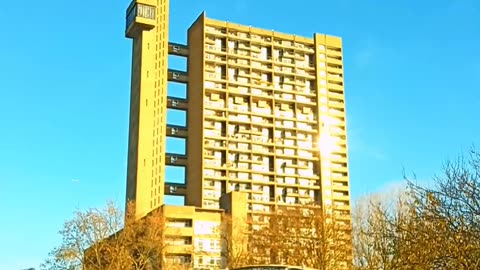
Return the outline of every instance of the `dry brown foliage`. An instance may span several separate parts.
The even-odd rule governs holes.
[[[446,162],[442,175],[434,177],[434,185],[428,186],[419,185],[409,181],[404,193],[392,204],[386,204],[380,200],[371,200],[367,206],[357,208],[354,215],[355,261],[357,269],[480,269],[480,155],[478,151],[472,150],[467,158],[462,157],[453,162]]]
[[[60,233],[63,238],[62,244],[52,251],[48,260],[42,265],[42,269],[69,270],[118,270],[123,269],[146,270],[155,269],[162,264],[164,245],[164,229],[165,221],[160,211],[155,211],[140,220],[136,220],[133,212],[135,208],[131,202],[127,207],[125,218],[122,212],[110,202],[105,209],[91,209],[84,212],[77,211],[72,219],[65,222],[64,226]]]
[[[267,219],[260,227],[248,230],[244,227],[236,225],[242,231],[236,231],[232,229],[226,233],[226,252],[229,268],[255,264],[283,264],[303,266],[318,269],[345,269],[349,267],[351,259],[351,234],[349,218],[342,220],[342,217],[326,216],[323,210],[317,207],[303,206],[305,207],[281,207],[274,213],[268,214]]]

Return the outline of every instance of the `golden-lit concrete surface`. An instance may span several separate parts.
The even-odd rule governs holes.
[[[165,237],[166,241],[165,251],[167,263],[180,264],[185,264],[193,268],[224,268],[226,263],[225,258],[222,254],[222,228],[223,210],[217,209],[208,209],[191,206],[175,206],[163,205],[161,208],[166,221]],[[239,220],[246,220],[246,212],[234,212],[232,216]],[[230,196],[226,200],[238,199],[242,197],[242,194],[235,193],[227,195]]]
[[[168,42],[168,0],[135,0],[127,9],[125,35],[133,40],[127,184],[127,200],[135,201],[137,218],[143,217],[154,209],[161,207],[169,221],[167,233],[172,244],[167,251],[167,261],[189,263],[201,267],[224,264],[219,253],[218,232],[213,228],[221,223],[222,209],[242,220],[258,224],[266,220],[263,216],[283,205],[317,204],[342,217],[343,222],[349,223],[350,205],[342,42],[339,37],[317,34],[310,38],[210,19],[203,12],[189,28],[187,45]],[[166,165],[186,167],[186,185],[165,183],[165,169]],[[188,139],[186,155],[166,153],[166,136]],[[187,111],[187,127],[166,125],[167,108]],[[187,83],[187,99],[167,97],[167,81]],[[168,54],[189,58],[186,71],[168,69]],[[165,194],[185,195],[186,207],[163,206]]]
[[[345,107],[343,79],[342,44],[340,38],[316,33],[312,39],[210,19],[203,13],[189,29],[188,47],[190,48],[188,69],[189,77],[188,96],[191,101],[188,106],[188,160],[187,203],[198,207],[219,208],[218,198],[229,191],[238,190],[248,194],[247,206],[250,213],[262,213],[272,211],[275,205],[316,203],[331,206],[337,211],[349,209],[349,199],[347,153]]]
[[[142,217],[155,208],[163,204],[164,196],[164,185],[166,128],[168,64],[168,0],[137,0],[132,3],[127,11],[126,37],[133,38],[131,95],[128,158],[127,187],[127,201],[132,200],[136,201],[136,216]],[[154,11],[145,8],[141,10],[141,6],[153,7]],[[130,13],[137,8],[137,13]]]
[[[187,87],[187,95],[188,99],[195,102],[196,106],[189,105],[189,109],[187,113],[187,125],[188,129],[187,152],[188,161],[187,178],[187,190],[186,205],[202,206],[203,196],[203,166],[204,161],[203,156],[204,134],[203,130],[204,126],[203,109],[203,99],[204,95],[203,91],[204,69],[204,47],[202,46],[204,38],[203,26],[204,22],[203,13],[188,30],[188,39],[189,55],[187,67],[189,75],[189,83]]]

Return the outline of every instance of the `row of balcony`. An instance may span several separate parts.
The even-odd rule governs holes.
[[[205,79],[204,86],[207,92],[218,92],[222,93],[231,92],[243,93],[246,95],[250,94],[256,96],[268,96],[272,97],[272,91],[277,92],[277,91],[290,93],[294,94],[305,93],[310,96],[315,96],[317,91],[312,87],[303,86],[301,82],[299,85],[285,84],[278,84],[274,85],[273,83],[267,81],[256,79],[242,78],[226,80],[226,78],[222,78],[221,75],[214,74]],[[339,82],[331,80],[325,80],[323,83],[321,80],[321,87],[325,89],[323,95],[327,95],[332,98],[343,99],[343,82]]]
[[[248,213],[255,214],[260,214],[267,215],[275,210],[275,205],[307,205],[319,200],[308,197],[304,198],[294,197],[279,197],[276,203],[273,198],[268,201],[254,200],[249,200],[246,207]],[[215,205],[218,205],[218,202],[213,198],[209,199],[204,199],[204,204],[202,205],[206,208],[215,208]],[[252,229],[259,229],[259,227],[252,223]]]
[[[309,180],[304,178],[300,179],[291,177],[276,177],[276,181],[270,181],[268,185],[251,185],[256,182],[252,179],[251,182],[244,183],[250,180],[242,179],[236,179],[231,176],[228,191],[240,191],[248,193],[248,200],[255,202],[274,202],[280,203],[289,202],[288,197],[307,198],[315,199],[315,192],[319,187],[318,180]],[[204,183],[205,193],[205,197],[208,199],[218,200],[222,194],[226,193],[226,189],[223,187],[222,182],[209,180],[209,179],[215,178],[209,175],[205,175],[206,179]],[[329,196],[335,199],[338,203],[343,202],[342,205],[349,202],[349,190],[347,182],[337,182],[332,188],[333,193],[325,191],[325,196]],[[168,226],[176,228],[187,228],[192,226],[189,223],[182,220],[173,225],[171,224]],[[186,194],[170,193],[166,190],[166,194],[173,195],[184,195]],[[276,194],[282,194],[277,196],[274,195],[273,191],[276,185]],[[304,187],[309,187],[315,189],[309,189]],[[275,202],[275,197],[278,198]],[[273,180],[272,176],[269,178]]]
[[[259,194],[248,192],[252,190],[249,190],[241,187],[239,188],[231,189],[228,191],[239,191],[247,194],[247,202],[256,203],[273,203],[278,202],[276,203],[289,202],[288,198],[297,198],[299,199],[306,198],[315,199],[315,194],[314,190],[299,190],[283,191],[279,193],[283,195],[272,196],[271,194]],[[206,190],[204,194],[205,199],[214,200],[218,200],[221,196],[219,191]],[[297,204],[299,202],[295,200]]]
[[[207,49],[205,56],[206,64],[226,64],[241,68],[249,68],[268,71],[272,71],[272,66],[274,71],[276,67],[282,66],[286,68],[292,68],[296,69],[296,73],[300,74],[300,70],[308,74],[315,70],[315,63],[312,61],[300,60],[296,58],[278,57],[271,57],[264,54],[250,53],[248,51],[240,50],[232,50],[228,53],[223,51]],[[328,64],[340,65],[343,63],[339,60],[332,58],[327,58],[324,62]],[[250,65],[246,64],[248,61],[260,63],[255,65]],[[227,62],[227,54],[229,60]]]
[[[256,183],[252,181],[230,178],[228,182],[224,181],[220,182],[220,181],[205,180],[204,185],[206,192],[212,196],[217,196],[219,197],[223,194],[230,191],[243,191],[257,195],[260,195],[273,197],[275,193],[283,195],[286,194],[302,194],[309,193],[313,194],[315,191],[320,189],[319,180],[310,180],[304,179],[303,183],[297,179],[295,183],[284,183],[281,177],[277,177],[277,181],[267,183]]]
[[[214,136],[228,137],[232,141],[245,140],[252,140],[255,142],[259,142],[271,144],[286,141],[285,143],[290,143],[292,146],[294,141],[290,142],[287,140],[293,140],[301,142],[314,142],[313,135],[306,132],[292,130],[278,129],[263,127],[253,124],[228,124],[228,128],[226,129],[225,122],[213,122],[208,120],[204,122],[204,127],[208,133]],[[344,139],[343,137],[339,137],[339,139]]]
[[[267,146],[265,145],[275,146],[278,148],[289,148],[293,149],[298,148],[314,148],[318,146],[312,138],[313,138],[312,134],[305,133],[305,130],[299,130],[303,133],[300,134],[298,130],[277,130],[274,132],[281,131],[286,131],[283,133],[288,133],[293,134],[293,132],[297,132],[298,136],[290,135],[286,138],[281,138],[280,135],[276,135],[276,137],[270,136],[251,134],[247,131],[240,133],[236,133],[230,130],[228,134],[217,129],[207,129],[204,133],[205,139],[216,140],[224,140],[228,141],[228,148],[232,149],[255,150],[254,148],[250,149],[250,145],[260,145]],[[339,145],[343,145],[346,143],[345,136],[336,134],[338,135],[331,138],[331,142]],[[212,147],[223,148],[227,147],[225,142],[212,144],[209,145],[204,145],[207,147]],[[308,135],[308,137],[304,137],[304,133]]]
[[[259,128],[256,126],[252,126],[252,128],[245,124],[233,125],[228,125],[228,134],[221,125],[214,125],[210,122],[206,120],[205,125],[206,129],[205,131],[206,137],[215,137],[212,139],[218,139],[222,140],[227,139],[233,143],[240,143],[243,141],[248,141],[254,144],[277,144],[277,146],[286,145],[284,146],[295,148],[296,146],[303,147],[317,147],[313,134],[303,130],[280,129],[266,128],[267,127]],[[340,145],[346,145],[346,140],[345,129],[342,127],[337,127],[333,126],[329,129],[332,136],[331,141],[332,143]],[[223,141],[221,145],[215,145],[218,147],[225,147],[225,143]],[[235,147],[235,145],[228,145],[230,146]],[[308,146],[303,143],[308,143]],[[315,145],[310,145],[312,143]]]
[[[289,120],[280,120],[273,122],[273,118],[265,117],[252,116],[249,114],[237,114],[229,113],[228,115],[223,111],[217,111],[206,109],[204,114],[206,119],[215,119],[218,121],[226,121],[240,123],[248,123],[259,124],[265,126],[273,126],[274,123],[277,129],[287,129],[300,131],[303,130],[309,133],[318,133],[316,121],[311,120],[307,119],[301,119],[293,121]],[[278,117],[279,120],[283,117]]]
[[[289,103],[279,104],[277,103],[274,110],[269,106],[262,108],[255,107],[251,108],[248,103],[240,105],[236,105],[228,102],[228,108],[225,101],[211,101],[207,99],[204,102],[206,109],[211,110],[215,110],[215,112],[223,112],[228,110],[228,114],[239,114],[256,115],[261,116],[267,118],[283,118],[294,119],[294,121],[302,121],[313,122],[317,121],[316,114],[314,114],[315,110],[315,106],[308,107],[303,105],[297,104],[296,108],[298,109],[294,110],[295,104]],[[342,111],[334,108],[331,108],[332,115],[340,115]],[[309,113],[303,113],[305,109],[309,110]],[[337,108],[342,109],[339,104]],[[177,108],[181,108],[179,105]],[[211,112],[206,114],[212,114]]]
[[[210,108],[224,110],[228,108],[230,112],[234,111],[242,113],[249,113],[256,114],[268,117],[278,116],[293,117],[298,116],[299,119],[308,118],[312,121],[315,121],[316,114],[315,113],[317,105],[315,102],[309,102],[314,104],[299,104],[295,102],[288,101],[284,103],[276,102],[274,107],[272,100],[255,100],[249,97],[245,97],[236,95],[229,95],[228,99],[225,99],[225,95],[212,93],[208,94],[204,99],[205,107]],[[321,105],[320,109],[324,112],[329,111],[333,114],[341,115],[344,111],[345,104],[342,99],[322,97],[318,100]],[[296,99],[304,101],[308,98],[308,102],[313,100],[305,96],[305,95],[282,93],[280,94],[274,94],[279,99]],[[272,106],[275,109],[272,111]]]
[[[278,183],[276,184],[292,185],[311,186],[313,187],[319,183],[316,182],[319,180],[315,177],[305,178],[301,176],[297,177],[290,177],[274,176],[269,173],[255,172],[250,173],[248,172],[240,172],[232,171],[228,172],[228,174],[226,170],[205,169],[204,174],[205,178],[211,179],[222,180],[227,180],[227,174],[229,181],[241,182],[250,183],[258,183],[265,188],[267,183],[271,184]],[[217,181],[209,181],[211,182],[207,185],[217,189],[221,187],[221,182]]]
[[[303,62],[310,63],[309,66],[313,66],[314,54],[305,54],[304,52],[291,50],[287,50],[276,47],[273,51],[270,47],[264,47],[250,46],[246,44],[240,44],[230,43],[226,46],[221,44],[217,44],[213,45],[207,44],[205,46],[206,51],[214,53],[223,54],[228,53],[230,57],[230,55],[236,55],[242,57],[250,57],[255,59],[268,60],[272,59],[276,62],[293,63],[293,61]]]
[[[271,36],[266,36],[250,33],[244,32],[240,32],[235,29],[220,29],[212,26],[208,26],[205,28],[207,35],[215,37],[225,37],[231,40],[235,40],[249,42],[253,44],[272,45],[284,48],[292,49],[309,53],[314,53],[315,51],[313,44],[306,44],[296,41],[285,40],[274,38]]]
[[[317,134],[318,132],[317,119],[312,120],[309,116],[301,117],[297,117],[294,121],[290,120],[291,118],[279,115],[280,116],[260,116],[245,112],[229,112],[227,116],[227,111],[219,110],[212,110],[208,108],[203,111],[206,121],[214,121],[218,122],[223,121],[227,121],[231,123],[236,123],[246,125],[253,125],[273,128],[274,127],[278,130],[288,130],[292,132],[301,132],[302,130],[310,134]],[[344,113],[334,112],[336,113],[328,113],[332,116],[331,118],[339,120],[337,124],[329,122],[329,127],[330,133],[336,136],[342,135],[342,136],[346,135],[344,124]]]
[[[220,160],[209,159],[204,161],[205,168],[210,169],[227,169],[233,172],[234,171],[252,172],[267,173],[271,174],[275,173],[279,176],[301,177],[315,179],[319,176],[310,169],[289,168],[285,168],[277,169],[266,164],[257,164],[244,161],[245,162],[233,162],[229,161],[227,162],[223,162]],[[342,169],[346,172],[346,167],[342,167],[340,168],[335,168],[336,171],[341,171]],[[316,160],[312,158],[308,160]]]
[[[263,71],[270,72],[277,68],[281,68],[280,71],[284,68],[290,68],[297,72],[315,72],[315,65],[313,61],[299,60],[294,61],[294,60],[288,58],[272,57],[265,55],[257,55],[251,56],[246,53],[236,54],[229,54],[228,59],[222,54],[216,54],[216,51],[212,51],[212,55],[207,53],[206,60],[207,70],[211,70],[216,67],[218,63],[222,63],[226,64],[230,67],[237,68],[251,69],[254,71]],[[325,62],[320,62],[320,69],[325,69]],[[332,66],[333,64],[328,65]]]
[[[250,172],[232,171],[227,171],[226,168],[218,168],[216,169],[204,168],[204,177],[211,180],[208,186],[214,189],[218,189],[222,187],[221,184],[227,180],[231,183],[235,183],[256,184],[265,188],[267,184],[275,184],[285,186],[301,186],[314,188],[319,185],[319,177],[315,172],[313,176],[300,175],[290,176],[272,174],[270,170],[265,172],[257,171]],[[342,176],[331,177],[325,185],[331,186],[334,189],[341,189],[347,187],[348,178],[347,173],[341,173],[343,174],[335,173]],[[311,171],[314,171],[312,167]]]
[[[215,83],[211,81],[206,81],[205,86],[207,89],[206,93],[217,93],[215,92],[234,94],[240,96],[248,97],[253,95],[252,99],[259,100],[265,100],[262,98],[256,98],[259,96],[267,96],[272,97],[272,93],[279,93],[298,94],[303,95],[307,97],[312,97],[316,98],[316,91],[311,88],[303,87],[292,87],[286,84],[275,88],[269,87],[263,87],[259,88],[257,84],[252,88],[248,82],[248,87],[238,81],[230,81],[227,89],[226,84],[220,83]],[[207,91],[211,89],[219,90],[221,91]]]
[[[271,156],[275,155],[282,156],[290,156],[301,159],[310,160],[316,160],[316,158],[310,154],[306,153],[315,153],[320,150],[315,143],[298,141],[295,143],[285,143],[280,140],[276,141],[276,144],[271,143],[271,141],[265,142],[264,140],[258,141],[253,141],[245,137],[243,138],[229,139],[228,150],[233,153],[241,153],[250,152],[254,154],[259,154],[267,156]],[[341,161],[347,160],[345,155],[346,151],[346,141],[342,139],[337,139],[339,140],[333,141],[331,159]],[[205,149],[218,150],[225,150],[228,148],[222,143],[218,142],[204,145]],[[206,156],[206,158],[214,159],[214,156]],[[252,163],[258,163],[258,161],[253,160]],[[206,136],[208,139],[215,136]],[[274,152],[272,147],[275,147]]]
[[[309,93],[314,94],[314,89],[313,85],[307,85],[304,80],[312,80],[314,79],[313,75],[309,75],[305,73],[296,76],[296,80],[294,77],[281,77],[285,80],[279,81],[274,81],[273,83],[268,74],[266,78],[264,75],[266,74],[260,75],[251,74],[239,75],[241,74],[222,75],[218,73],[207,72],[205,75],[206,77],[206,81],[216,83],[227,83],[235,88],[235,87],[240,88],[246,86],[253,88],[258,88],[259,85],[263,88],[268,88],[268,90],[284,90],[294,92]]]
[[[313,67],[311,63],[307,62],[296,61],[295,66],[287,65],[278,65],[278,63],[268,63],[255,61],[247,59],[238,59],[229,57],[228,61],[227,61],[229,68],[243,70],[250,72],[250,68],[254,72],[266,72],[271,73],[273,70],[276,73],[283,73],[287,75],[294,74],[304,74],[312,76],[315,76]],[[226,65],[216,65],[212,63],[207,63],[205,67],[205,71],[219,72],[218,68],[226,67]],[[341,70],[331,68],[333,69],[328,71],[337,73],[339,70],[341,75]],[[238,75],[245,76],[239,72]],[[228,73],[231,74],[236,74],[234,73]]]
[[[276,184],[269,186],[265,186],[253,185],[249,183],[229,183],[227,188],[213,188],[208,180],[204,182],[204,190],[205,188],[204,196],[208,199],[217,200],[224,194],[233,191],[239,191],[247,194],[247,198],[249,201],[266,203],[271,202],[281,202],[283,198],[287,197],[310,198],[316,198],[320,190],[319,185],[309,188],[303,187],[305,186],[300,187],[297,185],[288,185]],[[350,199],[348,188],[344,190],[325,190],[324,193],[325,198],[335,199],[341,205],[349,204],[348,203]]]
[[[271,37],[264,37],[256,35],[249,36],[249,33],[235,32],[230,32],[225,39],[224,37],[220,38],[218,36],[219,32],[215,31],[216,36],[207,34],[205,42],[208,44],[234,44],[235,47],[242,48],[251,48],[256,50],[260,50],[264,48],[272,49],[272,47],[282,50],[296,51],[302,53],[308,53],[313,54],[314,50],[313,46],[291,41],[285,40],[281,40],[275,39],[273,43]],[[328,50],[334,53],[338,53],[338,51],[332,50]]]
[[[217,152],[210,150],[206,150],[206,152],[209,151],[211,156],[210,160],[218,160],[215,162],[208,162],[213,164],[222,164],[226,162],[226,164],[232,164],[251,163],[252,168],[255,167],[254,169],[259,169],[259,171],[274,171],[277,167],[276,172],[280,174],[299,174],[303,175],[307,177],[313,177],[316,173],[315,167],[312,162],[313,158],[312,156],[305,160],[297,160],[277,158],[275,163],[273,162],[273,158],[268,156],[261,156],[251,155],[244,153],[230,153],[228,159],[225,156],[225,152]],[[248,173],[242,175],[247,179]],[[346,162],[346,160],[335,160],[341,162]],[[218,161],[220,159],[220,163]]]
[[[265,82],[276,88],[286,85],[295,86],[295,85],[300,86],[297,88],[311,88],[314,84],[316,76],[313,72],[309,72],[299,68],[283,67],[274,67],[274,72],[270,71],[250,71],[244,68],[233,68],[229,67],[228,70],[223,68],[220,69],[212,67],[215,65],[207,65],[206,72],[206,79],[223,80],[228,80],[230,82],[246,83],[250,77],[253,80],[260,80]],[[324,72],[322,77],[330,78],[333,80],[341,81],[342,75]]]
[[[299,59],[298,57],[274,56],[272,57],[268,55],[260,53],[252,53],[247,50],[236,49],[228,50],[222,50],[222,48],[208,47],[206,49],[205,59],[207,63],[219,63],[226,64],[227,54],[228,52],[228,59],[235,60],[228,63],[245,67],[248,67],[241,62],[250,61],[256,61],[260,63],[286,66],[288,67],[297,68],[301,67],[307,70],[311,70],[315,69],[315,62],[311,60]],[[319,69],[325,69],[330,70],[325,66],[336,67],[340,67],[343,65],[341,57],[321,54],[317,60]],[[246,60],[244,61],[239,61],[240,60]]]

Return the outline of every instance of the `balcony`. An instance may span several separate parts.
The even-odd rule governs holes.
[[[205,75],[206,80],[213,81],[221,81],[223,82],[226,78],[226,76],[213,72],[206,72]]]
[[[330,72],[340,74],[344,73],[343,72],[340,65],[328,65],[327,67],[327,71]]]
[[[295,46],[295,50],[300,51],[307,53],[314,53],[315,51],[313,47],[306,44],[296,43],[293,45]]]
[[[205,44],[205,49],[210,52],[213,53],[219,53],[217,52],[225,53],[226,51],[226,47],[217,46],[215,45],[211,45],[207,44],[206,46]]]
[[[335,137],[346,136],[346,131],[344,127],[335,126],[330,129],[331,135]]]
[[[232,93],[240,94],[244,95],[248,95],[250,94],[249,92],[249,88],[245,87],[241,87],[229,86],[229,91]]]
[[[333,172],[348,173],[348,168],[346,166],[342,166],[340,167],[331,167],[331,171]]]
[[[249,68],[250,66],[249,60],[243,59],[232,59],[229,55],[228,64],[230,65],[243,67],[245,68]]]
[[[348,157],[347,159],[346,155],[332,154],[330,157],[330,158],[332,161],[341,162],[346,162],[344,163],[348,162]]]
[[[336,74],[332,73],[329,72],[327,77],[329,81],[330,80],[336,82],[343,83],[343,79],[341,75],[340,74]]]
[[[295,100],[300,103],[314,105],[316,104],[314,100],[311,98],[301,95],[296,95]]]
[[[342,53],[340,49],[327,48],[327,56],[340,57],[342,56]]]
[[[249,123],[251,120],[250,116],[246,114],[239,114],[237,115],[231,114],[228,116],[228,120],[234,122],[245,123]]]
[[[213,27],[214,26],[206,26],[205,29],[206,32],[212,34],[216,36],[225,36],[226,34],[226,29]]]
[[[216,65],[209,63],[211,64],[206,64],[205,67],[205,71],[210,72],[216,72]]]
[[[343,100],[344,99],[344,95],[342,94],[340,94],[338,90],[341,90],[343,91],[343,88],[340,88],[342,87],[335,84],[329,84],[329,89],[337,90],[338,91],[329,91],[328,95],[330,99],[331,98],[334,98]]]
[[[204,117],[207,119],[211,119],[215,120],[220,121],[226,120],[226,115],[225,111],[218,111],[207,109],[205,109],[204,112]]]
[[[327,56],[329,57],[326,58],[326,62],[329,64],[342,65],[342,58],[338,56],[334,57]]]
[[[208,44],[215,45],[216,43],[216,39],[215,37],[211,35],[207,35],[205,38],[205,43]]]
[[[331,101],[331,99],[328,103],[328,106],[332,108],[344,109],[345,107],[345,105],[343,101]]]
[[[261,44],[262,43],[268,43],[265,45],[271,46],[271,37],[266,37],[254,34],[251,35],[251,40],[252,42]]]
[[[226,61],[226,57],[224,56],[218,56],[214,54],[209,53],[205,53],[205,60],[211,62],[224,63]]]
[[[301,77],[305,79],[315,79],[315,75],[313,75],[313,72],[309,72],[304,69],[298,68],[296,68],[296,75],[297,77]]]
[[[301,54],[295,53],[295,60],[299,61],[303,61],[305,60],[305,56]]]
[[[329,114],[332,116],[344,116],[345,112],[343,110],[335,109],[332,108],[328,110]]]
[[[143,31],[148,31],[154,28],[156,23],[156,8],[155,6],[138,3],[137,1],[133,1],[127,9],[126,20],[126,25],[125,36],[129,38],[134,38],[139,35]]]
[[[349,191],[349,187],[348,184],[341,184],[335,180],[334,181],[334,185],[333,183],[332,190],[335,191],[344,191],[348,192]],[[347,182],[346,180],[345,182]]]

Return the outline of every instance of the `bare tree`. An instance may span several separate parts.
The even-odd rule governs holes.
[[[351,231],[349,217],[341,216],[336,216],[332,214],[327,215],[325,211],[317,206],[286,206],[280,208],[275,212],[269,214],[268,219],[260,229],[252,232],[249,239],[249,249],[251,252],[250,262],[257,264],[281,264],[298,265],[320,269],[346,269],[350,267],[351,253]]]
[[[366,269],[370,270],[377,269],[382,269],[386,270],[393,269],[398,269],[402,262],[400,255],[400,251],[404,246],[405,242],[401,241],[404,237],[403,233],[410,231],[405,228],[409,225],[407,221],[408,211],[406,208],[407,194],[405,190],[398,192],[394,192],[388,190],[380,194],[372,194],[357,201],[352,215],[353,221],[353,230],[354,262],[357,269]],[[386,197],[381,195],[387,194]]]
[[[480,152],[472,148],[468,156],[461,156],[457,160],[448,162],[444,165],[443,174],[434,177],[434,186],[426,187],[410,182],[409,186],[414,200],[412,207],[415,211],[418,222],[424,230],[419,230],[415,237],[423,239],[431,247],[437,247],[430,251],[428,259],[431,268],[440,269],[480,269]]]
[[[441,175],[434,177],[434,185],[422,185],[409,181],[405,191],[401,196],[397,196],[393,204],[381,199],[373,198],[362,205],[358,204],[354,214],[354,225],[355,261],[357,269],[480,269],[480,155],[478,151],[472,150],[468,158],[462,157],[453,162],[447,162]]]
[[[70,220],[66,221],[63,228],[60,232],[62,236],[62,242],[58,247],[54,248],[49,257],[40,268],[47,270],[53,269],[78,270],[112,270],[129,269],[142,270],[159,269],[163,262],[164,238],[164,219],[160,211],[154,211],[142,219],[135,220],[133,203],[129,203],[125,214],[110,202],[104,209],[90,209],[84,212],[76,211],[74,217]]]
[[[226,265],[228,269],[230,269],[248,265],[251,263],[250,257],[251,253],[248,248],[248,230],[247,221],[239,218],[234,218],[228,214],[223,214],[222,219],[221,237],[222,253],[222,257],[226,259]]]
[[[98,241],[106,238],[120,230],[123,225],[123,214],[113,203],[109,203],[104,209],[90,209],[84,212],[79,211],[75,211],[72,219],[65,222],[62,229],[59,232],[62,237],[62,241],[60,245],[52,250],[49,257],[41,267],[44,269],[60,269],[71,270],[82,269],[84,258],[84,251],[91,246],[95,245]],[[99,245],[98,250],[103,249]],[[93,254],[99,258],[99,254]]]

